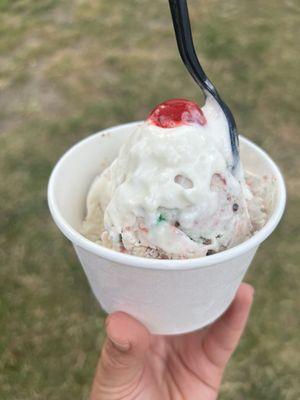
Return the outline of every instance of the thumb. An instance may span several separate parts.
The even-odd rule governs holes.
[[[104,344],[94,379],[91,395],[91,400],[105,400],[127,394],[131,389],[135,388],[142,374],[144,365],[145,355],[150,343],[150,335],[146,328],[132,317],[122,312],[117,312],[108,316],[106,323],[106,328],[107,338]]]

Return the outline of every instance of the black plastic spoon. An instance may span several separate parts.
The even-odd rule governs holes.
[[[219,95],[215,87],[206,75],[197,57],[194,46],[186,0],[169,0],[173,23],[179,52],[186,67],[193,78],[203,91],[206,98],[210,93],[217,102],[223,111],[228,123],[233,160],[231,167],[233,173],[238,173],[239,158],[238,135],[235,120],[232,113],[229,108]]]

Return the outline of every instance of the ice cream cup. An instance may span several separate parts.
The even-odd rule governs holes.
[[[201,328],[213,322],[228,308],[259,246],[272,232],[280,221],[285,207],[286,193],[283,177],[277,166],[265,152],[244,137],[240,137],[241,156],[246,169],[257,174],[273,174],[276,186],[276,198],[267,223],[264,227],[249,239],[233,248],[207,257],[183,260],[168,260],[148,259],[120,253],[101,246],[90,241],[80,234],[81,225],[86,212],[85,203],[89,187],[95,176],[117,156],[119,148],[138,122],[114,127],[92,135],[81,141],[68,150],[57,163],[51,175],[48,188],[48,201],[52,216],[61,231],[73,244],[93,292],[105,312],[123,311],[140,320],[153,334],[176,334],[188,332]]]

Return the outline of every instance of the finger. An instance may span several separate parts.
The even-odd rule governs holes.
[[[116,393],[120,390],[125,391],[135,386],[141,376],[143,369],[145,354],[148,348],[150,341],[150,334],[143,325],[130,316],[122,312],[116,312],[108,317],[106,321],[106,328],[107,338],[104,344],[94,379],[91,396],[92,400],[102,399],[102,395],[109,394],[112,392]]]
[[[247,322],[253,300],[254,291],[253,286],[243,283],[238,290],[235,299],[229,308],[222,317],[211,326],[206,336],[203,340],[203,349],[210,362],[223,369],[234,351],[238,344]]]

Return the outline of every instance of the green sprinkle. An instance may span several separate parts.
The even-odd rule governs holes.
[[[161,213],[157,219],[156,223],[158,224],[164,221],[166,221],[166,217],[162,214]]]

